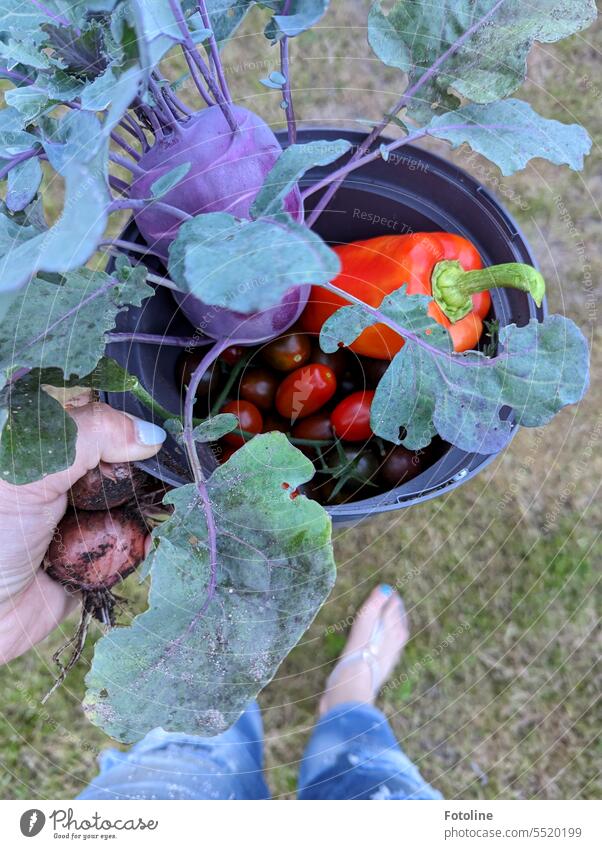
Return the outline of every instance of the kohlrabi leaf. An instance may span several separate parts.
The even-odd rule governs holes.
[[[396,356],[377,388],[372,407],[371,424],[376,434],[414,450],[428,445],[430,429],[461,449],[485,454],[497,452],[505,446],[511,433],[511,422],[500,418],[501,407],[512,406],[516,423],[532,427],[544,426],[563,406],[579,402],[588,386],[588,352],[586,340],[574,322],[559,315],[548,316],[541,324],[533,318],[525,328],[509,325],[500,331],[501,352],[491,360],[476,352],[444,356],[433,353],[409,341]],[[407,434],[400,439],[400,427],[406,428]]]
[[[134,17],[138,39],[138,46],[144,70],[148,73],[156,66],[165,54],[176,44],[183,41],[183,37],[172,9],[168,0],[131,0],[130,6]]]
[[[9,89],[4,92],[5,102],[20,113],[25,124],[31,123],[37,119],[43,114],[53,108],[59,102],[49,98],[47,91],[43,88],[35,85],[30,85]]]
[[[280,212],[283,207],[283,200],[306,171],[317,166],[325,166],[338,159],[351,148],[351,143],[343,138],[331,141],[325,140],[319,140],[301,144],[294,144],[285,149],[266,176],[264,183],[253,204],[250,211],[251,217],[256,218],[267,216]]]
[[[138,379],[131,375],[112,359],[102,356],[89,374],[68,379],[60,368],[36,368],[0,390],[0,479],[19,485],[33,482],[49,474],[65,469],[73,463],[75,456],[77,429],[72,419],[65,411],[63,404],[76,389],[92,389],[97,391],[130,392],[138,386]]]
[[[486,105],[470,104],[458,110],[433,117],[429,125],[429,134],[450,141],[455,148],[465,142],[473,149],[498,165],[504,175],[510,175],[525,167],[531,158],[540,157],[559,165],[567,164],[574,170],[582,170],[584,156],[590,152],[592,142],[586,131],[579,124],[566,124],[539,116],[528,103],[514,98]]]
[[[157,199],[165,195],[185,177],[191,168],[191,162],[186,162],[175,167],[163,174],[151,184],[151,193],[153,198]]]
[[[193,437],[196,442],[204,443],[216,441],[233,430],[238,426],[238,420],[237,416],[231,413],[221,413],[215,415],[196,426],[193,431]]]
[[[434,321],[427,313],[428,306],[432,298],[424,295],[407,295],[405,283],[397,290],[384,298],[378,309],[382,316],[401,326],[406,330],[421,336],[431,344],[446,352],[452,352],[452,343],[449,335],[443,326]],[[368,327],[378,323],[378,318],[359,304],[340,308],[324,322],[320,335],[320,346],[327,353],[335,352],[341,345],[348,346]]]
[[[428,296],[407,296],[403,287],[384,299],[378,311],[396,324],[406,341],[378,385],[371,409],[371,426],[376,435],[414,450],[426,447],[435,433],[464,450],[487,454],[499,451],[507,443],[511,430],[510,421],[500,419],[501,407],[512,406],[515,421],[525,426],[543,426],[565,405],[578,403],[588,386],[588,350],[586,341],[578,327],[570,320],[558,315],[548,316],[541,324],[534,319],[524,327],[508,326],[500,329],[500,352],[492,359],[478,352],[453,353],[449,333],[427,315]],[[334,351],[342,341],[347,346],[367,327],[378,320],[358,305],[342,308],[332,315],[322,327],[320,343],[325,351]]]
[[[107,141],[97,147],[85,141],[85,134],[95,131],[102,137],[101,125],[91,113],[71,113],[62,120],[68,124],[69,132],[59,141],[43,141],[46,152],[51,163],[65,180],[65,196],[62,213],[52,227],[34,234],[27,228],[27,238],[18,237],[12,245],[5,244],[5,249],[0,257],[0,292],[2,296],[0,318],[12,297],[37,271],[66,272],[83,265],[94,252],[107,224],[109,197],[105,174],[107,149]],[[4,222],[0,229],[5,229],[14,225]]]
[[[128,392],[137,387],[139,383],[138,378],[130,374],[112,358],[102,356],[92,371],[88,375],[74,377],[70,379],[65,378],[61,369],[57,368],[40,369],[35,372],[41,385],[49,385],[55,387],[73,388],[78,386],[93,389],[98,391],[117,392]]]
[[[77,430],[75,423],[59,403],[42,389],[37,374],[27,374],[13,384],[6,385],[0,392],[0,479],[13,484],[26,484],[38,480],[47,475],[67,468],[74,462]]]
[[[104,350],[106,343],[104,334],[114,327],[116,315],[128,304],[140,305],[141,301],[152,294],[153,290],[136,276],[123,283],[115,276],[84,268],[65,274],[62,286],[35,277],[12,303],[0,324],[0,369],[7,377],[14,368],[59,368],[68,379],[73,375],[85,375],[93,371]]]
[[[94,79],[90,84],[86,86],[81,95],[81,105],[83,109],[94,111],[100,111],[106,109],[113,99],[117,82],[113,69],[109,66],[102,74]]]
[[[265,27],[265,36],[273,42],[279,40],[285,36],[294,37],[306,31],[315,25],[323,16],[328,8],[330,0],[292,0],[288,4],[287,14],[283,14],[287,5],[286,0],[272,0],[266,4],[276,12]]]
[[[25,125],[22,114],[12,107],[6,107],[0,111],[0,159],[9,159],[16,155],[24,152],[40,145],[40,139],[31,133],[27,132],[24,128]]]
[[[527,56],[534,42],[553,42],[586,28],[596,17],[595,0],[532,0],[528,3],[518,0],[442,0],[436,3],[426,3],[422,0],[396,0],[387,15],[377,0],[369,13],[368,38],[373,50],[385,64],[398,68],[407,74],[409,88],[467,31],[474,28],[471,35],[452,55],[448,56],[434,75],[417,92],[408,108],[409,114],[418,121],[428,122],[432,114],[457,108],[461,102],[454,92],[468,100],[480,103],[488,103],[511,95],[525,80]]]
[[[36,195],[42,179],[43,174],[38,158],[34,156],[17,164],[8,174],[8,182],[6,198],[6,205],[11,212],[21,211],[31,202]]]
[[[254,221],[238,219],[227,213],[208,213],[197,216],[181,225],[169,251],[169,274],[182,290],[195,294],[207,304],[224,307],[244,313],[265,309],[276,304],[287,290],[296,285],[325,283],[335,277],[340,267],[338,257],[315,233],[283,214]]]
[[[255,0],[207,0],[206,4],[211,23],[212,29],[217,42],[220,48],[224,45],[238,27],[251,7],[255,4]]]
[[[174,505],[175,513],[153,532],[154,550],[149,557],[152,580],[148,610],[135,619],[131,626],[113,629],[97,643],[92,667],[86,679],[88,689],[84,706],[89,719],[111,736],[125,742],[137,740],[154,727],[212,736],[232,725],[248,704],[275,674],[277,668],[308,627],[333,586],[335,574],[330,520],[324,508],[294,491],[314,474],[313,464],[288,442],[285,434],[273,433],[254,437],[214,472],[207,485],[216,524],[218,559],[214,591],[212,593],[205,508],[192,483],[170,492],[164,500]]]

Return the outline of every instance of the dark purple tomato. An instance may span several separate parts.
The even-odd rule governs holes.
[[[349,446],[344,446],[345,462],[335,451],[328,455],[327,464],[337,472],[337,478],[333,478],[334,485],[333,489],[338,490],[335,496],[331,496],[331,503],[338,504],[374,496],[379,493],[379,460],[372,449],[363,447],[359,449]],[[342,487],[337,485],[341,478],[345,479]]]
[[[391,489],[409,481],[418,475],[425,467],[426,454],[422,452],[413,452],[402,446],[396,446],[389,451],[382,460],[379,472],[379,480],[384,487]]]
[[[219,358],[230,366],[235,365],[244,355],[248,349],[243,346],[234,345],[227,348],[221,353]]]
[[[332,440],[333,436],[329,413],[322,411],[303,419],[299,420],[294,426],[292,430],[292,436],[300,439],[317,440]]]
[[[311,363],[318,363],[328,366],[334,373],[338,382],[342,379],[349,367],[350,363],[348,351],[345,349],[340,349],[332,353],[326,353],[320,348],[319,344],[315,343],[312,350],[311,359]]]
[[[240,382],[239,390],[239,394],[241,398],[254,404],[262,410],[267,411],[272,408],[279,381],[277,377],[267,369],[263,368],[250,368],[245,370]]]
[[[290,423],[278,415],[270,412],[265,418],[264,416],[263,433],[274,432],[281,432],[287,434],[290,432]]]
[[[310,338],[304,333],[289,333],[275,339],[262,348],[261,355],[264,362],[269,366],[277,371],[284,372],[289,372],[302,366],[309,361],[312,348]]]

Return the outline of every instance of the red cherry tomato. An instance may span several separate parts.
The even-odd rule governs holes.
[[[309,364],[294,371],[286,377],[277,390],[275,404],[276,408],[281,415],[293,422],[310,415],[318,410],[331,399],[336,390],[336,379],[332,370],[323,364]]]
[[[238,417],[239,423],[239,428],[225,435],[223,438],[224,443],[236,447],[242,446],[249,437],[242,436],[241,430],[253,434],[257,434],[262,432],[263,424],[263,419],[261,413],[255,405],[247,401],[241,400],[227,402],[222,408],[221,412],[228,413],[232,413]]]
[[[336,406],[331,415],[331,424],[336,435],[341,439],[352,442],[368,440],[373,435],[370,425],[370,410],[375,391],[363,391],[353,393],[343,400]]]

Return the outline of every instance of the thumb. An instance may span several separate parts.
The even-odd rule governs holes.
[[[72,466],[64,471],[48,476],[45,482],[59,492],[65,492],[88,471],[96,467],[100,461],[111,463],[134,461],[148,458],[157,453],[166,437],[164,429],[152,423],[113,409],[106,404],[94,402],[68,411],[77,426],[76,458]]]

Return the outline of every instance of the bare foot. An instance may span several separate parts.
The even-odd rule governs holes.
[[[323,715],[337,705],[347,702],[362,702],[372,704],[385,681],[389,678],[400,658],[403,649],[409,637],[407,618],[401,596],[388,585],[380,585],[374,589],[357,613],[342,655],[328,679],[319,707],[319,714]]]

